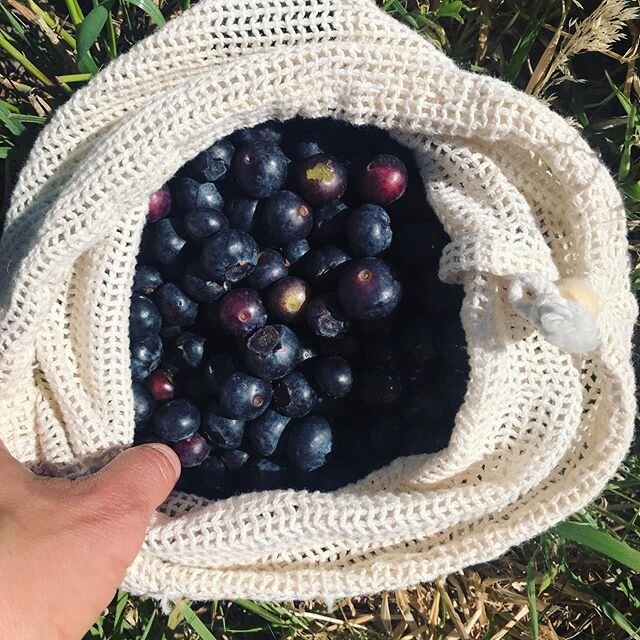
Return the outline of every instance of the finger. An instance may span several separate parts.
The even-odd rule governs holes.
[[[173,450],[166,446],[158,443],[152,443],[131,448],[124,451],[99,472],[89,479],[89,486],[94,499],[107,504],[111,511],[125,511],[130,515],[134,513],[140,515],[146,522],[153,512],[168,496],[180,475],[181,468],[179,460]]]

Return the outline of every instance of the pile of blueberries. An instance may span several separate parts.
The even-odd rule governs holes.
[[[456,413],[464,397],[469,372],[466,344],[460,321],[461,288],[444,284],[437,277],[438,260],[448,237],[426,202],[422,183],[411,152],[378,128],[352,126],[331,119],[307,120],[298,118],[284,123],[271,122],[237,132],[211,146],[185,165],[164,187],[151,196],[132,292],[130,319],[131,358],[137,443],[155,441],[170,443],[184,466],[178,488],[213,499],[249,491],[290,487],[329,491],[357,480],[399,456],[438,451],[447,446]]]

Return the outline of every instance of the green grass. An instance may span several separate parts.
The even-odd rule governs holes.
[[[317,602],[276,604],[246,601],[209,603],[177,602],[168,616],[152,601],[120,592],[86,637],[106,640],[262,638],[458,638],[613,639],[640,638],[640,465],[636,451],[631,453],[608,488],[588,509],[534,540],[511,551],[498,561],[473,567],[441,581],[410,590],[339,601],[331,612]],[[378,0],[384,10],[416,30],[469,69],[499,77],[544,100],[578,126],[617,178],[627,208],[634,289],[640,289],[640,143],[639,82],[636,59],[640,33],[622,0],[586,1],[564,0],[442,0],[429,2]],[[38,132],[54,110],[107,63],[191,3],[187,0],[3,0],[0,9],[0,157],[4,211],[14,178]]]

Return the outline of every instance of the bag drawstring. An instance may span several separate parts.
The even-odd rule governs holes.
[[[548,341],[566,353],[587,353],[595,350],[599,343],[599,333],[595,320],[598,310],[598,296],[586,281],[578,278],[566,278],[554,283],[537,274],[526,273],[515,277],[511,280],[508,291],[508,299],[518,313],[533,324]]]

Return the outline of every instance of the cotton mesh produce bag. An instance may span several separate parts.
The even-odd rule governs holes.
[[[631,441],[635,406],[630,351],[636,305],[628,285],[624,208],[610,174],[574,128],[539,102],[501,81],[463,71],[427,42],[364,0],[204,0],[114,61],[56,113],[38,139],[16,184],[1,245],[0,386],[0,437],[14,455],[38,472],[73,476],[95,470],[134,439],[128,325],[131,286],[149,195],[201,150],[235,130],[271,119],[330,117],[384,128],[415,153],[429,200],[452,240],[441,259],[440,278],[464,285],[463,319],[471,365],[469,387],[448,447],[438,453],[401,458],[357,483],[331,493],[284,490],[247,494],[216,502],[176,491],[152,520],[144,543],[122,586],[134,593],[163,598],[328,599],[408,586],[493,558],[560,521],[596,497],[623,458]]]

